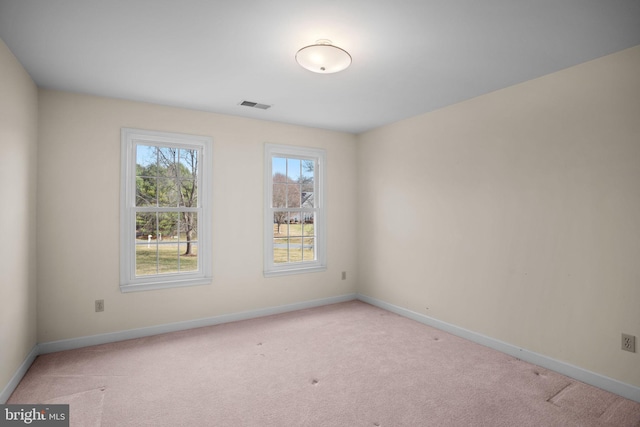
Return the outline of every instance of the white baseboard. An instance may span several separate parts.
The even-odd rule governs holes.
[[[29,353],[23,362],[18,368],[14,374],[11,379],[2,390],[0,393],[0,404],[5,404],[22,379],[33,362],[38,355],[38,345],[36,344]]]
[[[207,318],[148,327],[57,341],[36,344],[15,373],[9,382],[0,393],[0,404],[5,404],[38,355],[43,354],[132,339],[165,333],[202,327],[261,317],[349,301],[356,299],[356,293],[349,294],[265,308]]]
[[[456,326],[362,294],[349,294],[340,296],[326,298],[212,317],[130,330],[36,344],[9,382],[0,393],[0,403],[6,402],[38,355],[48,353],[137,338],[165,333],[250,319],[348,301],[357,299],[471,341],[502,352],[542,367],[549,369],[577,380],[611,392],[640,403],[640,388],[586,370],[492,338]]]
[[[120,341],[201,327],[214,325],[255,318],[326,305],[354,300],[356,299],[356,293],[325,298],[254,310],[180,322],[135,329],[56,341],[48,342],[39,344],[39,354],[43,354]]]
[[[640,403],[640,388],[581,368],[492,338],[436,319],[362,294],[357,294],[357,299],[386,310],[471,341],[499,351],[533,364],[551,370],[582,382],[605,390],[626,398]]]

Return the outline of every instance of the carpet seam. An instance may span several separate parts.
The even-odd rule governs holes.
[[[562,407],[551,400],[553,400],[553,399],[562,393],[574,384],[575,383],[571,382],[565,386],[552,396],[547,399],[547,403],[548,402],[558,407]]]
[[[62,395],[52,397],[46,400],[59,399],[66,398],[66,397],[79,395],[98,390],[99,391],[106,392],[107,386],[105,385],[99,387],[85,390],[73,393]]]

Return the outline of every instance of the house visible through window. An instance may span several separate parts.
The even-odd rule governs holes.
[[[265,276],[324,270],[326,266],[325,257],[325,229],[323,184],[325,156],[323,150],[270,144],[265,144]]]
[[[133,129],[123,129],[122,134],[121,245],[121,287],[123,291],[140,290],[208,283],[211,276],[211,248],[210,227],[211,209],[208,197],[210,182],[210,158],[211,141],[208,137],[145,131]]]

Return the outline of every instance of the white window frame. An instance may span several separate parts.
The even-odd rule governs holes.
[[[325,184],[326,166],[326,155],[324,149],[265,143],[264,169],[264,277],[325,271],[327,267],[326,258],[326,190]],[[284,157],[311,160],[315,160],[314,197],[315,223],[314,227],[316,235],[316,259],[311,261],[275,263],[273,257],[274,250],[273,235],[274,212],[283,208],[273,208],[273,181],[272,162],[274,157]]]
[[[121,181],[120,204],[120,288],[122,292],[128,292],[210,284],[212,279],[212,211],[211,202],[212,174],[212,141],[210,137],[127,128],[121,128]],[[199,150],[198,167],[198,206],[196,211],[198,215],[198,252],[198,271],[183,272],[142,276],[136,276],[135,266],[136,244],[136,213],[140,210],[136,206],[136,145],[143,145],[195,149]]]

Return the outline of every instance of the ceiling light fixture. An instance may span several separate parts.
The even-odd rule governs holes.
[[[343,49],[333,45],[330,40],[322,39],[316,41],[316,44],[301,48],[296,54],[296,61],[304,68],[313,72],[324,74],[335,73],[344,70],[351,64],[352,60],[350,54]]]

